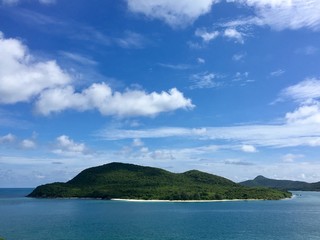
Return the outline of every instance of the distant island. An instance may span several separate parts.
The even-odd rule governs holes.
[[[251,187],[265,187],[277,189],[281,190],[302,191],[320,191],[320,182],[310,183],[305,182],[301,181],[283,180],[270,179],[260,175],[255,178],[255,179],[242,182],[238,183],[241,185]]]
[[[162,169],[115,162],[96,167],[86,169],[71,180],[65,183],[53,183],[39,186],[27,197],[42,198],[82,198],[113,199],[129,199],[152,200],[221,200],[244,199],[253,199],[276,200],[292,197],[290,192],[260,187],[249,187],[243,186],[225,178],[207,173],[195,170],[188,171],[183,173],[173,173]]]

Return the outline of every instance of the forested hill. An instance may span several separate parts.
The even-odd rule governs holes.
[[[114,198],[131,199],[142,199],[149,200],[153,199],[166,200],[210,200],[233,199],[280,199],[292,196],[288,192],[271,189],[246,187],[235,183],[225,178],[195,170],[188,171],[183,173],[172,173],[163,169],[120,163],[112,163],[84,170],[71,180],[65,183],[53,183],[40,186],[35,189],[28,197],[49,198],[69,198],[73,197],[86,198],[95,198],[110,199]]]
[[[320,182],[313,183],[309,183],[301,181],[281,180],[270,179],[263,176],[257,176],[255,179],[246,181],[239,183],[240,184],[244,186],[255,187],[266,187],[279,189],[283,190],[302,191],[320,191]]]

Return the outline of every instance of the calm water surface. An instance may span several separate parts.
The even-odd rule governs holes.
[[[28,189],[0,189],[0,236],[8,240],[125,240],[142,240],[146,239],[163,240],[192,240],[196,239],[207,240],[233,239],[238,240],[264,239],[269,240],[303,240],[320,239],[320,192],[293,192],[298,195],[291,200],[271,201],[216,202],[208,203],[161,203],[121,202],[98,200],[31,199],[22,197],[32,191]]]

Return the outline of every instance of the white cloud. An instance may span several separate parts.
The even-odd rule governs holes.
[[[253,166],[254,164],[249,162],[243,161],[236,159],[228,159],[224,161],[225,164],[232,165],[247,166]]]
[[[316,99],[320,98],[320,79],[312,78],[308,78],[303,81],[298,83],[298,84],[291,86],[285,89],[281,92],[280,97],[285,98],[290,98],[298,102],[309,102],[315,99]]]
[[[5,39],[1,33],[0,36],[0,50],[1,54],[0,63],[0,103],[13,104],[13,103],[29,101],[46,89],[64,85],[72,81],[71,80],[70,76],[66,73],[57,65],[55,61],[42,61],[38,60],[33,56],[29,54],[26,46],[16,39]]]
[[[73,61],[79,63],[83,65],[96,65],[97,63],[97,62],[93,60],[86,56],[81,55],[81,54],[69,52],[64,51],[60,51],[60,54],[64,57]]]
[[[288,87],[280,93],[281,98],[290,98],[296,101],[300,105],[297,109],[291,112],[286,113],[281,124],[250,125],[250,124],[236,126],[216,127],[206,127],[197,129],[191,128],[165,128],[137,130],[109,129],[100,133],[101,138],[109,140],[137,138],[141,139],[146,138],[166,138],[170,137],[217,141],[223,144],[228,143],[237,144],[242,143],[242,151],[252,152],[257,151],[255,146],[274,148],[282,148],[302,146],[316,147],[320,145],[320,103],[317,98],[320,98],[320,80],[314,79],[306,79],[298,84]]]
[[[257,152],[257,150],[253,145],[249,145],[245,144],[246,145],[242,145],[241,149],[243,152],[252,153]]]
[[[181,92],[174,88],[167,92],[155,93],[157,92],[147,93],[141,90],[128,90],[122,93],[118,92],[113,92],[111,88],[104,83],[96,83],[77,93],[71,84],[72,78],[60,68],[55,61],[40,61],[30,54],[26,46],[16,39],[5,39],[0,31],[0,50],[1,54],[0,63],[0,104],[13,104],[19,102],[26,102],[35,101],[35,107],[37,112],[43,115],[48,115],[54,112],[60,112],[67,109],[73,109],[81,111],[96,109],[103,115],[115,115],[123,117],[128,116],[153,116],[163,112],[173,111],[181,108],[186,109],[190,109],[194,107],[189,99],[185,98]],[[83,63],[88,62],[88,60],[78,55],[64,52],[63,54],[70,58]],[[131,46],[134,43],[126,43]]]
[[[112,89],[104,83],[95,83],[88,88],[83,90],[81,93],[77,93],[71,85],[64,88],[49,89],[49,90],[42,92],[36,104],[36,108],[37,112],[44,115],[48,115],[54,112],[59,112],[68,109],[74,109],[80,111],[84,111],[93,109],[97,109],[102,115],[114,115],[122,117],[130,116],[153,116],[163,112],[173,111],[181,108],[184,109],[190,109],[194,107],[190,99],[186,99],[181,92],[174,88],[166,92],[157,93],[153,92],[149,94],[140,90],[128,90],[124,93],[116,92],[112,92]]]
[[[252,24],[257,25],[267,25],[276,30],[293,29],[308,28],[314,30],[320,30],[320,1],[316,0],[227,0],[230,2],[234,2],[242,4],[253,8],[255,12],[256,16],[249,18],[230,22],[229,25],[235,26]]]
[[[123,37],[119,38],[115,38],[113,39],[117,45],[123,48],[143,48],[147,42],[146,38],[142,35],[135,32],[130,31],[126,31]]]
[[[25,139],[20,141],[16,136],[10,133],[9,134],[2,136],[0,136],[0,144],[13,144],[12,146],[14,147],[26,149],[32,149],[36,147],[36,144],[34,140],[29,139]]]
[[[235,42],[244,44],[244,37],[247,35],[242,32],[238,31],[235,27],[227,27],[223,26],[224,30],[220,32],[218,31],[207,31],[206,29],[202,28],[197,29],[195,32],[195,36],[202,38],[203,42],[206,43],[207,43],[215,39],[220,36],[222,36],[226,38],[235,40]],[[242,56],[240,56],[239,60],[240,60]]]
[[[244,42],[244,34],[238,31],[237,29],[233,28],[228,28],[224,30],[223,36],[228,38],[230,39],[234,39],[235,41],[243,44]]]
[[[194,84],[191,87],[190,85],[190,89],[197,89],[212,88],[220,86],[220,83],[215,82],[214,80],[220,77],[217,74],[205,72],[203,73],[194,74],[191,76],[191,80],[192,80]]]
[[[249,72],[236,72],[236,75],[235,73],[233,81],[240,81],[247,80],[248,76],[249,76]]]
[[[289,153],[285,155],[284,155],[282,159],[283,161],[289,163],[293,162],[297,159],[304,158],[305,156],[301,154],[293,154]]]
[[[233,2],[238,2],[244,4],[246,4],[250,6],[263,7],[280,7],[284,6],[287,7],[291,7],[293,3],[293,0],[228,0],[226,1]]]
[[[129,154],[133,156],[139,156],[140,159],[143,159],[148,161],[153,160],[163,161],[172,160],[174,159],[179,161],[183,159],[187,161],[191,158],[197,158],[197,159],[207,155],[208,154],[215,152],[220,149],[220,147],[215,145],[208,145],[204,146],[187,148],[174,148],[150,150],[147,148],[141,148],[139,152],[133,152],[135,153],[130,152]]]
[[[57,148],[53,150],[53,153],[66,156],[76,156],[85,154],[87,151],[87,149],[84,143],[77,143],[73,141],[70,137],[65,135],[58,136],[56,140]]]
[[[278,77],[284,74],[286,72],[284,70],[280,69],[277,70],[270,73],[270,76],[274,77]]]
[[[241,150],[251,152],[257,151],[256,147],[282,148],[302,146],[306,146],[313,147],[320,146],[320,103],[318,99],[320,98],[320,80],[314,79],[308,79],[288,87],[281,92],[280,97],[294,99],[299,105],[297,109],[291,112],[286,113],[281,124],[276,124],[254,125],[248,124],[236,126],[216,127],[205,127],[197,129],[191,128],[172,128],[168,127],[164,128],[135,130],[111,129],[100,132],[100,136],[106,140],[129,139],[137,138],[141,139],[146,138],[168,138],[170,137],[217,141],[222,144],[231,144],[232,145],[241,143]],[[208,76],[210,82],[213,78]],[[244,74],[248,77],[248,72]],[[239,73],[240,78],[243,74]]]
[[[205,63],[205,59],[199,57],[198,59],[197,57],[197,62],[201,64],[204,64]]]
[[[140,140],[142,139],[136,138],[134,140],[133,138],[132,146],[135,147],[141,147],[145,144]]]
[[[190,65],[184,64],[173,64],[159,63],[158,65],[162,67],[176,70],[183,70],[190,69],[191,67]]]
[[[36,147],[36,143],[32,140],[28,139],[24,139],[21,143],[21,146],[26,149],[32,149]]]
[[[240,61],[244,59],[246,56],[246,54],[244,53],[237,53],[239,54],[235,54],[232,56],[232,60],[236,61]]]
[[[135,130],[113,129],[108,129],[101,131],[98,135],[103,138],[107,140],[133,139],[136,138],[155,138],[176,137],[195,136],[203,134],[206,134],[207,130],[207,129],[204,128],[196,129],[180,128],[176,127],[164,127],[162,128],[156,128],[140,130]]]
[[[304,126],[316,124],[320,124],[320,100],[319,102],[320,94],[320,80],[315,78],[308,78],[303,81],[296,84],[288,87],[282,91],[278,100],[282,100],[286,98],[292,99],[298,103],[299,107],[292,112],[288,112],[285,117],[288,124],[302,125]],[[318,145],[318,139],[312,143]]]
[[[302,125],[311,124],[320,124],[320,102],[316,102],[310,105],[304,105],[299,107],[299,108],[292,112],[288,112],[285,117],[288,123],[291,124],[298,124]]]
[[[141,13],[152,19],[160,19],[168,24],[173,27],[184,27],[188,25],[193,23],[198,17],[207,13],[211,10],[211,5],[219,0],[196,0],[198,1],[190,0],[179,1],[165,0],[154,0],[150,1],[140,0],[127,0],[128,7],[130,11],[137,13]]]
[[[140,150],[141,153],[148,153],[149,151],[150,150],[146,147],[142,147]]]
[[[2,136],[0,136],[0,144],[5,143],[10,143],[14,142],[16,138],[13,134],[9,133],[9,134]]]
[[[195,32],[195,36],[202,38],[203,41],[205,42],[209,42],[213,40],[219,36],[220,35],[219,31],[215,31],[209,32],[207,30],[203,29],[197,29]]]
[[[280,148],[302,146],[320,146],[320,131],[319,124],[309,124],[301,126],[286,123],[281,125],[246,125],[226,127],[208,127],[199,129],[181,128],[169,128],[147,129],[140,130],[110,129],[100,132],[99,134],[103,139],[110,140],[141,138],[165,138],[169,137],[197,139],[202,140],[227,141],[240,142],[246,145],[251,145],[265,147]]]

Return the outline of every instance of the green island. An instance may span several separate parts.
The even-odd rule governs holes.
[[[310,183],[305,182],[301,181],[283,180],[271,179],[260,175],[253,179],[254,180],[249,180],[242,182],[239,183],[240,185],[252,187],[265,187],[278,189],[282,190],[301,191],[320,191],[320,182]]]
[[[182,173],[173,173],[162,169],[122,163],[111,163],[100,166],[86,169],[71,180],[65,183],[53,183],[39,186],[27,197],[44,198],[78,198],[115,199],[159,200],[221,200],[244,199],[253,199],[276,200],[292,197],[290,192],[262,187],[250,187],[242,186],[232,181],[222,177],[199,171],[193,170]]]

